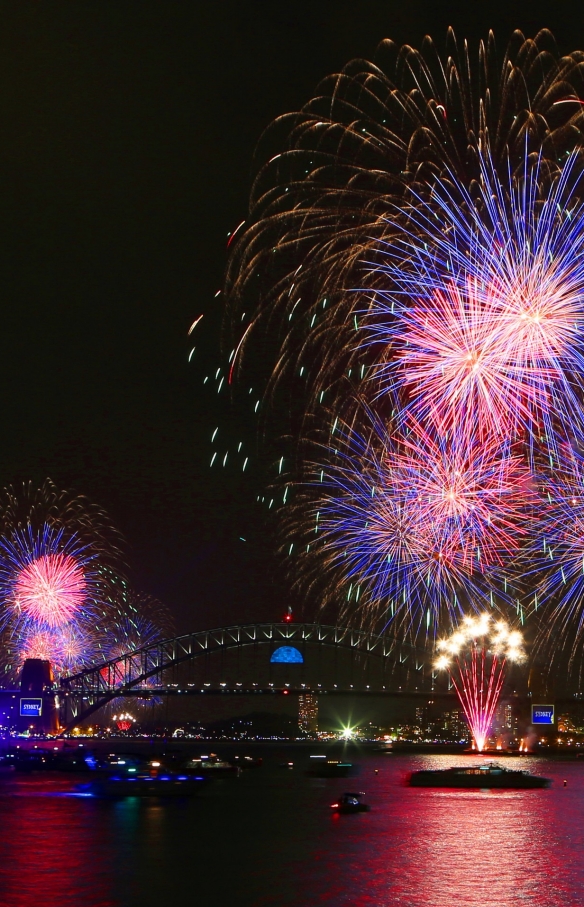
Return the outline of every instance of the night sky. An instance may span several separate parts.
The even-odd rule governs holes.
[[[178,2],[0,2],[0,285],[2,312],[0,338],[1,410],[0,485],[51,477],[60,487],[73,489],[105,508],[127,539],[130,576],[137,587],[160,597],[176,615],[177,629],[185,631],[243,621],[279,618],[289,602],[309,617],[318,603],[293,601],[287,594],[255,496],[259,490],[253,476],[209,467],[211,434],[218,422],[217,399],[202,386],[202,377],[219,364],[220,299],[227,234],[245,217],[254,145],[271,119],[308,101],[320,79],[356,56],[372,57],[377,43],[385,37],[418,45],[426,32],[442,42],[448,25],[475,42],[493,26],[501,50],[514,27],[533,35],[541,26],[551,27],[563,52],[584,46],[584,14],[570,4],[506,3],[502,9],[478,3],[384,2]],[[205,316],[196,337],[197,350],[190,365],[188,327],[201,312]]]

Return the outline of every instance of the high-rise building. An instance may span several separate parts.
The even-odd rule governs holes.
[[[415,723],[421,735],[425,735],[428,731],[429,717],[429,711],[427,706],[418,706],[415,710]]]
[[[500,733],[510,732],[516,734],[518,721],[516,715],[514,715],[512,703],[508,702],[503,702],[498,705],[493,724],[493,730]]]
[[[318,730],[318,699],[316,695],[311,693],[299,694],[298,707],[298,721],[300,730],[309,733],[315,734]]]
[[[448,739],[455,740],[460,740],[467,739],[469,734],[468,725],[464,717],[458,709],[453,709],[443,713],[443,725],[445,733]]]

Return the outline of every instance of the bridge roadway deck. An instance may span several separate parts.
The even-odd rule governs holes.
[[[144,699],[171,696],[214,696],[239,695],[290,696],[308,695],[323,696],[383,697],[388,698],[456,700],[456,691],[402,690],[350,688],[298,687],[283,688],[269,687],[246,688],[240,687],[208,688],[204,689],[196,688],[179,689],[171,687],[150,689],[121,689],[114,694],[114,698],[139,698]],[[73,691],[65,695],[89,699],[93,696],[103,696],[103,691],[93,691],[85,689],[82,695]]]

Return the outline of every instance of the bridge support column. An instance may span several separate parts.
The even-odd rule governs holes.
[[[56,733],[59,727],[58,704],[58,698],[54,686],[54,679],[51,665],[48,660],[38,659],[26,659],[22,669],[20,687],[19,715],[17,723],[19,731],[23,732],[27,730],[33,733]]]

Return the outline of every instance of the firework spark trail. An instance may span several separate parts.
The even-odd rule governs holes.
[[[476,748],[480,753],[484,748],[500,696],[505,676],[505,668],[507,660],[518,662],[524,660],[523,640],[519,631],[513,630],[503,621],[492,622],[491,615],[485,612],[477,617],[465,617],[460,626],[449,638],[440,640],[437,645],[437,650],[442,653],[435,662],[435,667],[440,670],[447,670],[470,728]]]
[[[487,664],[487,653],[482,647],[479,652],[474,645],[470,655],[470,663],[466,660],[456,659],[456,672],[452,671],[450,676],[470,728],[478,752],[483,751],[500,695],[504,679],[505,659],[500,660],[494,655],[490,661],[490,668]]]

